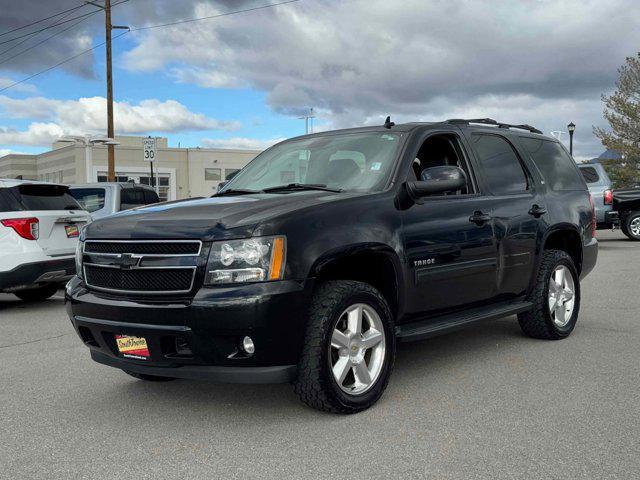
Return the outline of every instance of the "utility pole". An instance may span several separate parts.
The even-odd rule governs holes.
[[[107,137],[113,141],[107,144],[108,150],[108,182],[115,182],[115,152],[114,131],[113,108],[113,93],[112,70],[112,39],[111,35],[112,29],[130,29],[126,26],[113,26],[111,22],[111,0],[105,0],[105,5],[103,6],[93,1],[85,0],[85,3],[95,6],[105,11],[105,26],[106,48],[106,70],[107,92]]]
[[[112,73],[112,56],[111,33],[112,28],[111,21],[111,0],[105,0],[105,22],[106,44],[106,61],[107,101],[107,137],[114,139],[113,107],[113,96]],[[115,146],[110,144],[108,147],[108,182],[115,182]]]

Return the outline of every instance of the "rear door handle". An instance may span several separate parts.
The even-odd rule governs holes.
[[[540,206],[536,204],[534,204],[528,212],[528,213],[536,218],[538,218],[543,215],[547,213],[547,209],[543,206]]]
[[[490,221],[492,217],[491,216],[480,211],[476,211],[473,215],[469,217],[469,221],[479,226]]]

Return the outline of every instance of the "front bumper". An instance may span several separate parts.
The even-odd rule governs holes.
[[[63,283],[68,280],[74,275],[76,270],[74,257],[67,257],[60,259],[34,262],[20,265],[11,270],[4,272],[0,272],[0,291],[15,291],[41,284],[50,283]]]
[[[274,383],[291,381],[294,377],[304,338],[306,310],[311,293],[311,282],[279,281],[220,288],[203,288],[192,298],[161,299],[116,297],[88,290],[76,276],[67,286],[66,303],[70,319],[82,341],[90,348],[92,358],[99,363],[134,372],[161,376],[243,383]],[[146,360],[136,360],[122,357],[118,352],[115,341],[116,334],[144,337],[147,341],[150,357]],[[254,340],[255,354],[247,355],[239,347],[242,338],[248,335]]]

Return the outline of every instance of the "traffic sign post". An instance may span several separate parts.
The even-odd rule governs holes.
[[[155,160],[156,154],[156,138],[149,137],[143,140],[143,160],[150,162],[150,184],[158,193],[157,182],[155,181],[153,165]]]

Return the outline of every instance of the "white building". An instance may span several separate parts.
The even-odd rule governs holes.
[[[219,183],[225,180],[229,174],[243,167],[261,151],[255,150],[211,149],[207,148],[168,148],[167,138],[158,138],[154,170],[158,179],[160,197],[164,200],[171,200],[197,196],[211,195]],[[107,147],[100,144],[90,144],[86,146],[84,141],[70,142],[60,142],[53,143],[53,150],[34,155],[10,154],[0,158],[0,178],[20,178],[74,184],[107,181]],[[150,164],[143,159],[142,140],[147,137],[126,137],[116,137],[115,156],[116,175],[118,181],[133,181],[148,184],[150,176]]]

